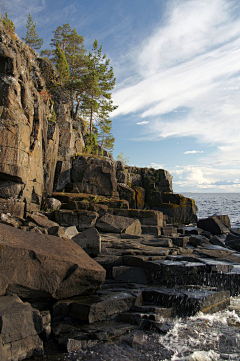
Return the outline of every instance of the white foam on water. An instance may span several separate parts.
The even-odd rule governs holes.
[[[173,358],[171,358],[171,361],[218,361],[220,356],[219,354],[212,350],[211,350],[207,352],[205,351],[196,351],[194,352],[190,355],[186,357],[182,357],[180,358],[173,356]]]
[[[171,359],[173,361],[209,361],[222,360],[220,357],[218,346],[224,339],[225,330],[231,326],[235,327],[240,325],[240,316],[234,311],[226,310],[211,314],[207,314],[200,312],[194,316],[183,319],[180,318],[175,321],[173,328],[168,331],[166,335],[159,337],[159,342],[170,351],[175,352]],[[234,327],[233,332],[236,342],[236,343],[240,345],[240,336]],[[234,354],[230,355],[226,360],[236,360]],[[240,300],[234,299],[233,304]],[[238,361],[240,360],[240,356],[239,355]]]

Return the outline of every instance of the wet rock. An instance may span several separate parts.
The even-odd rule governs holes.
[[[227,246],[239,252],[240,252],[240,236],[234,235],[236,234],[228,234],[225,241],[226,246]]]
[[[85,252],[93,257],[94,257],[98,256],[101,252],[101,237],[99,233],[96,228],[92,227],[72,237],[72,240],[80,246]]]
[[[5,352],[8,356],[7,360],[15,360],[22,359],[26,357],[37,356],[43,355],[43,346],[42,342],[38,336],[42,331],[43,327],[42,318],[38,310],[32,308],[29,303],[24,303],[16,296],[2,296],[0,299],[0,335],[4,345]]]
[[[75,296],[87,291],[96,290],[104,282],[105,276],[105,271],[100,265],[95,262],[75,243],[71,240],[27,232],[4,225],[0,223],[0,243],[1,247],[0,252],[1,257],[0,270],[1,274],[0,295],[7,293],[15,293],[24,298],[49,298],[53,297],[59,299]],[[11,265],[14,264],[14,269]]]
[[[208,231],[213,235],[219,235],[225,233],[229,233],[230,231],[228,227],[221,221],[220,216],[214,216],[212,217],[205,218],[203,219],[199,219],[197,223],[197,226],[202,229],[206,231]]]
[[[225,243],[218,237],[216,235],[212,237],[209,239],[209,241],[211,244],[220,246],[225,247]]]
[[[107,232],[120,233],[124,233],[136,235],[141,235],[142,232],[141,227],[139,220],[120,216],[116,216],[108,214],[99,219],[97,223],[96,222],[96,227],[102,231]]]
[[[120,313],[128,311],[134,303],[136,297],[126,292],[114,292],[106,295],[98,296],[88,296],[79,298],[74,301],[70,304],[69,312],[69,316],[86,322],[91,324],[91,323],[108,319],[111,316],[116,315]]]
[[[189,239],[189,244],[194,247],[200,246],[204,246],[208,244],[209,242],[209,240],[205,237],[201,235],[191,235]]]
[[[143,298],[144,302],[153,302],[157,305],[162,306],[168,305],[170,307],[174,307],[178,315],[193,315],[200,311],[204,313],[211,313],[216,312],[225,308],[230,304],[230,291],[221,291],[217,292],[211,291],[204,289],[190,289],[186,290],[180,289],[169,289],[160,288],[156,289],[143,290]]]
[[[148,284],[148,280],[145,273],[144,269],[138,267],[124,266],[119,266],[117,267],[113,267],[112,271],[112,275],[113,279],[120,281],[130,283],[128,282],[135,283]]]

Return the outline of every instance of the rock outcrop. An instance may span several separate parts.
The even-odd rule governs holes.
[[[105,279],[105,270],[93,260],[75,243],[70,239],[62,238],[23,231],[6,225],[0,224],[0,272],[1,276],[0,283],[0,295],[11,294],[16,294],[21,297],[27,299],[51,298],[60,299],[80,295],[87,291],[92,292],[100,287]]]

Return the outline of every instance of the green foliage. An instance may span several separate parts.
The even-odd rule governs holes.
[[[43,43],[43,38],[39,38],[36,29],[36,23],[32,22],[34,21],[29,12],[28,19],[26,26],[26,35],[25,39],[24,37],[22,38],[28,46],[32,49],[40,49]]]
[[[88,134],[86,134],[85,139],[85,144],[84,153],[96,155],[98,154],[98,147],[96,135],[92,133]]]
[[[90,132],[91,134],[94,130],[94,125],[100,130],[96,133],[101,144],[100,146],[112,150],[115,138],[111,135],[112,123],[108,115],[118,107],[113,104],[111,97],[111,91],[114,87],[116,79],[113,72],[113,68],[109,66],[110,60],[106,58],[106,54],[102,55],[102,46],[98,47],[98,42],[96,39],[93,44],[93,51],[88,53],[86,64],[88,72],[81,77],[83,91],[81,95],[81,105],[80,107],[85,117],[89,118]]]
[[[128,164],[129,162],[129,158],[126,154],[125,157],[122,151],[120,154],[120,155],[117,156],[117,160],[120,161],[121,161],[125,164]]]
[[[69,76],[69,69],[67,61],[65,55],[64,51],[61,50],[58,44],[57,44],[55,52],[56,60],[56,68],[59,75],[60,80],[60,84],[63,85],[67,80]]]
[[[100,147],[112,151],[115,139],[112,134],[112,122],[109,114],[117,108],[113,103],[111,96],[111,91],[114,87],[116,79],[114,76],[113,69],[110,65],[110,60],[106,58],[106,54],[102,55],[102,46],[99,47],[97,40],[94,41],[92,51],[86,56],[85,54],[86,50],[83,44],[84,38],[78,35],[76,28],[72,30],[69,24],[64,24],[53,31],[54,35],[50,44],[55,50],[45,50],[41,52],[41,55],[50,60],[56,67],[60,76],[60,83],[69,94],[72,101],[72,113],[73,119],[77,119],[78,114],[88,122],[89,126],[89,133],[95,135]],[[85,150],[93,154],[95,151],[92,141],[89,140]],[[65,55],[66,62],[59,61],[60,56]],[[60,71],[59,63],[63,65]],[[68,70],[67,72],[66,61],[68,65]]]
[[[9,19],[7,12],[6,11],[4,18],[3,17],[2,22],[6,29],[10,34],[14,34],[15,30],[15,26],[12,20]]]
[[[56,114],[53,108],[52,113],[52,114],[50,118],[48,118],[48,121],[52,122],[56,122],[57,118]]]

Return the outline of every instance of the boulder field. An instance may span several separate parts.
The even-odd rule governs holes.
[[[97,350],[102,353],[105,347],[117,347],[113,354],[123,351],[127,341],[134,355],[134,341],[141,331],[142,338],[150,330],[156,333],[167,333],[173,326],[175,317],[191,316],[200,311],[204,313],[212,313],[228,307],[239,313],[238,303],[230,304],[230,296],[237,296],[240,292],[240,254],[237,249],[240,242],[240,232],[231,228],[228,216],[216,216],[200,220],[197,225],[163,225],[163,216],[160,211],[120,210],[128,212],[129,217],[120,216],[113,214],[98,216],[93,226],[85,225],[85,230],[80,230],[75,226],[61,226],[54,220],[50,220],[46,215],[34,211],[26,220],[8,215],[1,216],[0,231],[0,336],[1,340],[0,349],[6,360],[22,360],[32,357],[57,357],[63,352],[73,353],[81,350]],[[158,224],[161,235],[142,233],[142,227]],[[58,228],[57,236],[49,235],[53,227]],[[57,348],[49,352],[49,345],[54,341]],[[59,211],[54,211],[50,218],[54,215],[59,216]]]

